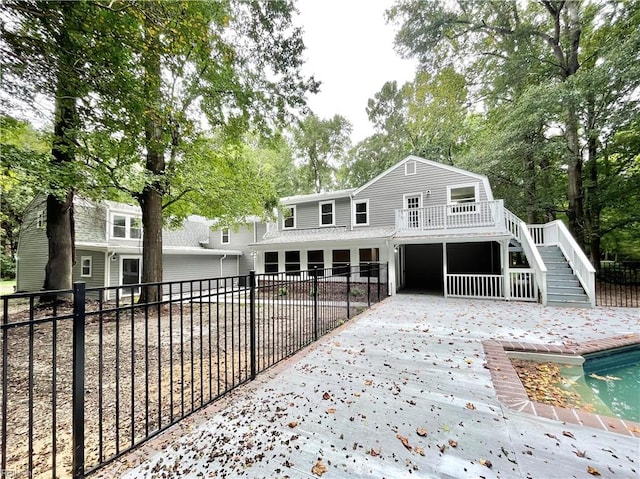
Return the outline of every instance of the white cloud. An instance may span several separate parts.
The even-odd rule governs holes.
[[[342,115],[353,124],[353,142],[360,141],[373,132],[366,114],[367,100],[380,90],[386,81],[396,80],[401,84],[412,79],[417,65],[416,61],[403,59],[393,50],[394,26],[385,24],[384,11],[393,4],[393,0],[299,0],[296,4],[300,12],[299,21],[304,30],[305,56],[307,62],[303,71],[307,74],[313,74],[322,84],[320,93],[310,97],[309,106],[320,118],[329,118],[336,114]]]

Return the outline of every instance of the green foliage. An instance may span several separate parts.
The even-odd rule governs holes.
[[[324,120],[311,113],[307,116],[292,129],[293,139],[293,150],[299,165],[298,173],[303,179],[300,187],[301,193],[321,192],[332,189],[335,184],[335,170],[343,162],[350,147],[351,124],[339,114],[328,120]]]

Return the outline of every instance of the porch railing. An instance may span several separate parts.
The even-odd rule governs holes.
[[[445,296],[450,297],[478,298],[487,299],[504,299],[503,284],[504,286],[504,279],[503,275],[474,274],[446,274],[446,287]]]
[[[375,263],[331,269],[243,276],[106,288],[85,288],[84,283],[76,283],[73,290],[13,294],[0,297],[2,306],[0,372],[3,380],[0,395],[0,477],[82,478],[253,378],[259,373],[298,351],[387,295],[387,265]],[[160,300],[138,304],[135,290],[153,288]],[[66,298],[65,302],[39,303],[43,294]],[[110,291],[114,300],[105,299]]]
[[[418,208],[400,209],[396,210],[396,228],[397,232],[418,231],[431,231],[482,228],[502,228],[504,209],[502,200],[441,205]]]
[[[538,288],[536,280],[536,275],[534,270],[529,268],[530,269],[509,269],[509,285],[510,289],[508,298],[521,301],[538,301]]]

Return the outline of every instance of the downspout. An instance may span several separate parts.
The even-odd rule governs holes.
[[[227,258],[227,254],[224,254],[220,259],[220,277],[223,277],[223,261]]]

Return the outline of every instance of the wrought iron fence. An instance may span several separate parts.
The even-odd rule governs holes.
[[[83,283],[75,283],[73,290],[47,292],[47,296],[59,298],[54,302],[40,303],[43,292],[7,295],[1,298],[3,311],[0,327],[2,350],[0,369],[2,374],[0,448],[2,477],[84,477],[253,378],[260,372],[285,359],[387,295],[387,265],[365,264],[357,266],[268,274],[104,288],[86,288]],[[140,289],[155,290],[158,301],[137,303]]]
[[[599,270],[596,274],[596,304],[600,306],[633,307],[640,307],[640,268],[638,264],[624,264],[603,262]]]

